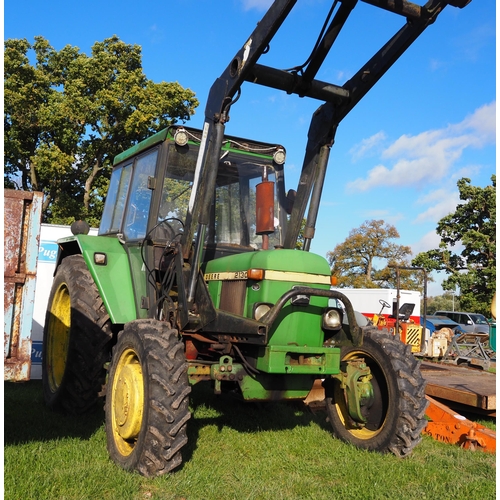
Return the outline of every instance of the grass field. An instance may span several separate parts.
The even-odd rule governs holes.
[[[32,381],[25,384],[4,383],[5,432],[4,463],[4,499],[65,499],[119,500],[168,499],[218,499],[315,499],[394,499],[445,500],[449,499],[488,500],[495,498],[495,455],[478,451],[472,452],[425,437],[411,457],[401,460],[393,456],[361,451],[332,438],[323,413],[313,414],[297,404],[245,404],[225,396],[214,397],[207,385],[194,386],[191,401],[192,418],[188,424],[189,443],[184,450],[184,465],[172,475],[149,479],[120,470],[108,459],[102,410],[86,417],[71,417],[50,413],[43,404],[41,381]],[[494,429],[494,419],[482,423]]]

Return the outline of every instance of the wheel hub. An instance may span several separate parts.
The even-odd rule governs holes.
[[[54,392],[59,388],[62,382],[66,368],[69,344],[71,317],[71,302],[69,292],[66,284],[62,284],[55,293],[50,313],[48,328],[48,347],[47,352],[48,380],[51,390]]]
[[[122,357],[120,369],[114,385],[113,396],[113,408],[115,429],[118,435],[124,440],[130,440],[136,438],[139,434],[142,422],[144,403],[143,376],[141,367],[137,359],[133,363],[130,354]]]

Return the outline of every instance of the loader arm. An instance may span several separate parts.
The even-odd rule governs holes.
[[[430,0],[423,6],[404,0],[360,0],[366,3],[407,18],[405,24],[357,73],[342,86],[315,80],[317,74],[358,0],[334,0],[320,35],[305,65],[286,70],[282,70],[258,64],[260,57],[269,50],[269,44],[295,5],[297,0],[275,0],[267,12],[224,71],[211,87],[205,111],[205,121],[183,243],[184,258],[189,258],[193,239],[196,233],[188,287],[188,303],[193,303],[205,236],[223,139],[225,124],[229,119],[230,107],[238,100],[243,82],[251,82],[324,102],[312,116],[298,190],[287,229],[284,244],[285,248],[294,248],[306,207],[310,200],[309,212],[306,220],[304,250],[309,250],[314,231],[330,150],[338,125],[342,120],[429,25],[433,23],[442,10],[448,5],[464,8],[471,0]]]

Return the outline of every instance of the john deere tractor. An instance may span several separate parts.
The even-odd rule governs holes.
[[[342,87],[315,80],[315,75],[357,1],[336,0],[306,67],[288,72],[256,64],[296,1],[276,0],[210,91],[203,130],[173,125],[116,157],[98,235],[88,236],[84,228],[59,241],[59,254],[45,322],[43,362],[43,383],[46,402],[53,409],[78,414],[88,412],[104,396],[107,445],[111,458],[122,467],[151,477],[171,471],[181,463],[181,448],[186,444],[191,386],[207,381],[217,394],[230,390],[246,401],[305,400],[316,380],[321,380],[333,435],[361,448],[407,456],[421,439],[426,406],[423,377],[409,347],[384,330],[358,325],[351,303],[343,294],[330,288],[333,283],[327,260],[310,252],[329,154],[337,126],[344,117],[448,3],[461,7],[469,2],[431,0],[423,8],[405,1],[366,0],[371,4],[404,16],[407,23]],[[225,135],[229,112],[246,80],[322,101],[311,122],[304,161],[297,190],[285,189],[286,149],[281,145]],[[296,249],[299,236],[303,235],[302,250]]]

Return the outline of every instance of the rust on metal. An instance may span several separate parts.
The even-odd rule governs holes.
[[[313,387],[304,400],[304,404],[306,404],[313,413],[325,410],[325,391],[321,379],[316,379],[313,384]]]
[[[496,453],[496,433],[482,425],[471,421],[454,411],[445,405],[428,396],[426,396],[430,403],[425,415],[431,419],[422,433],[429,435],[439,441],[451,444],[459,445],[464,448],[472,450],[478,450],[492,453]]]
[[[41,213],[43,197],[42,193],[11,190],[4,190],[4,380],[15,381],[21,381],[28,380],[30,376],[31,354],[32,345],[31,340],[31,332],[40,229]]]

